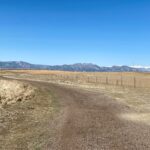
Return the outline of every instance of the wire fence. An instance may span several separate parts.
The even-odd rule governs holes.
[[[45,80],[51,80],[63,82],[82,83],[86,83],[98,85],[103,84],[107,85],[111,85],[125,87],[142,88],[149,88],[150,86],[150,77],[145,77],[129,76],[130,77],[124,76],[94,76],[78,75],[62,75],[53,74],[49,75],[38,75]]]
[[[37,79],[37,80],[40,79],[44,81],[49,81],[68,82],[83,84],[89,84],[102,85],[100,84],[109,85],[125,87],[142,88],[150,88],[150,74],[148,73],[89,73],[71,72],[53,71],[40,71],[28,70],[25,70],[21,71],[6,71],[6,75],[7,74],[17,75],[21,77]],[[4,74],[5,72],[4,70],[1,74]]]

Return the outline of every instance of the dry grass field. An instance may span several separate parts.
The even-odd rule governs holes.
[[[63,82],[68,81],[75,83],[83,83],[104,84],[118,86],[126,87],[143,88],[149,88],[150,86],[150,73],[146,73],[130,72],[102,72],[98,73],[90,72],[92,73],[82,72],[73,72],[57,71],[39,70],[5,70],[1,71],[1,74],[10,75],[15,75],[13,74],[20,76],[31,76],[33,75],[39,78],[39,77],[42,78],[43,77],[48,80],[55,80]]]
[[[41,81],[53,83],[66,85],[80,87],[84,89],[93,89],[96,91],[100,91],[104,93],[108,96],[112,97],[117,100],[127,104],[128,105],[134,107],[136,107],[136,109],[149,108],[150,103],[149,99],[150,95],[150,73],[146,73],[126,72],[105,72],[97,73],[93,72],[89,73],[85,72],[72,72],[58,71],[36,70],[3,70],[2,72],[1,70],[1,75],[7,77],[32,80],[37,81]]]
[[[48,82],[53,83],[61,84],[65,85],[81,87],[85,89],[94,89],[95,91],[99,90],[106,94],[106,95],[114,98],[119,101],[121,101],[129,105],[138,108],[136,109],[141,109],[142,107],[147,108],[149,107],[150,101],[149,103],[150,91],[150,73],[146,73],[126,72],[105,72],[97,73],[93,72],[89,73],[85,72],[72,72],[58,71],[36,70],[3,70],[2,72],[1,70],[1,75],[8,77],[13,77],[21,79],[27,79],[31,80]]]
[[[150,73],[97,73],[75,72],[54,71],[36,70],[1,70],[0,75],[6,79],[11,81],[12,86],[16,78],[19,79],[18,83],[28,84],[30,86],[35,88],[35,95],[33,98],[21,101],[17,101],[13,104],[7,105],[4,107],[0,107],[0,149],[14,150],[19,148],[25,150],[35,149],[74,150],[79,149],[84,150],[93,149],[97,150],[101,149],[108,150],[131,150],[135,149],[140,150],[150,150]],[[15,90],[13,85],[13,88],[9,88],[10,93]],[[7,82],[2,80],[0,83]],[[15,95],[17,99],[19,95]]]

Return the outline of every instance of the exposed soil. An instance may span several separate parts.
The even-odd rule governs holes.
[[[0,79],[0,106],[2,107],[6,105],[13,104],[11,103],[16,103],[18,101],[23,101],[29,99],[33,98],[34,92],[35,89],[31,86],[22,82],[16,81],[17,80],[12,80]]]
[[[102,93],[94,91],[90,91],[77,88],[73,88],[49,83],[25,81],[38,89],[35,97],[30,100],[23,103],[17,103],[7,107],[3,109],[0,117],[1,119],[5,112],[9,113],[7,114],[13,113],[11,120],[6,115],[0,123],[2,127],[0,131],[0,148],[3,150],[13,150],[17,149],[26,150],[40,149],[45,150],[150,150],[150,126],[141,122],[135,122],[131,120],[126,120],[118,116],[121,114],[125,114],[136,113],[134,110],[120,102],[120,103],[106,96]]]

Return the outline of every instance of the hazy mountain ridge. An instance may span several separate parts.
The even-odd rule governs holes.
[[[54,70],[71,71],[75,71],[96,72],[150,72],[150,68],[138,68],[126,66],[119,66],[105,67],[101,67],[97,65],[90,63],[78,63],[70,65],[55,65],[53,66],[49,65],[45,65],[31,64],[26,62],[20,61],[10,61],[4,62],[0,61],[0,68],[3,69],[39,69]]]

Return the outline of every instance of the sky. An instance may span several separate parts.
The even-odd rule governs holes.
[[[63,64],[86,63],[93,63],[101,66],[124,65],[139,65],[150,66],[150,11],[150,0],[0,0],[0,61],[25,61],[37,64],[47,64],[52,65]]]

